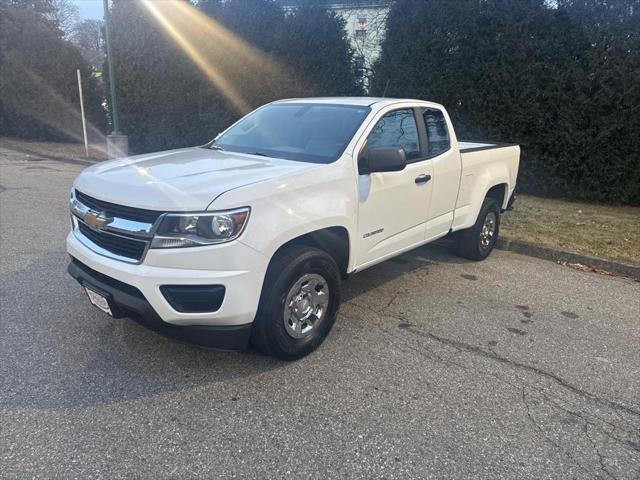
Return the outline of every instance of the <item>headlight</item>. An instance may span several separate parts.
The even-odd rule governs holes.
[[[152,241],[151,248],[177,248],[217,244],[231,241],[240,236],[248,220],[250,208],[246,207],[234,210],[217,212],[209,212],[193,214],[168,214],[163,217]]]

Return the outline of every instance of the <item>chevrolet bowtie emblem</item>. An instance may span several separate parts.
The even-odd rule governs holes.
[[[96,229],[102,229],[114,221],[113,217],[106,217],[105,212],[97,212],[90,209],[84,216],[85,222],[90,226]]]

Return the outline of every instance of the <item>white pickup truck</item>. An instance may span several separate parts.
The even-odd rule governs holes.
[[[91,302],[113,317],[130,316],[149,327],[197,345],[228,350],[241,350],[251,343],[261,351],[285,359],[296,359],[311,352],[325,339],[335,321],[340,302],[340,283],[349,275],[424,244],[449,235],[456,240],[461,255],[480,261],[488,256],[497,240],[501,213],[513,202],[520,152],[517,145],[459,143],[446,110],[441,105],[418,100],[359,98],[314,98],[279,101],[265,105],[236,122],[207,145],[117,159],[89,167],[76,178],[70,194],[72,229],[67,239],[71,275],[83,286]]]

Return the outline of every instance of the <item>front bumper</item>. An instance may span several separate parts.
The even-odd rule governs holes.
[[[126,315],[130,312],[137,315],[132,318],[150,329],[188,343],[209,348],[234,351],[243,350],[247,347],[251,332],[251,324],[224,326],[199,325],[185,326],[174,325],[163,321],[154,310],[141,292],[134,287],[101,274],[73,258],[68,267],[68,273],[82,285],[86,285],[109,297],[110,302],[112,303],[114,316],[118,317]]]
[[[240,349],[245,346],[257,309],[268,258],[238,241],[213,246],[162,250],[149,250],[142,265],[134,265],[103,256],[84,246],[71,231],[67,238],[67,250],[73,259],[68,272],[81,283],[87,283],[109,294],[114,302],[124,310],[136,312],[144,319],[143,323],[151,328],[199,345],[232,350]],[[214,312],[188,313],[177,311],[162,293],[161,287],[167,285],[177,286],[219,285],[224,287],[225,292],[222,304]],[[228,336],[231,340],[215,340],[219,336]]]

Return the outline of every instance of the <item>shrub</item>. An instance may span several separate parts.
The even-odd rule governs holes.
[[[522,190],[534,193],[616,202],[640,204],[640,130],[637,106],[640,102],[639,78],[638,9],[631,9],[628,2],[611,2],[617,6],[595,0],[559,2],[555,8],[543,0],[462,0],[455,2],[443,0],[398,0],[391,10],[381,57],[375,67],[373,93],[381,92],[389,79],[388,95],[419,97],[443,103],[449,110],[459,136],[463,139],[518,142],[523,150],[519,183]]]

